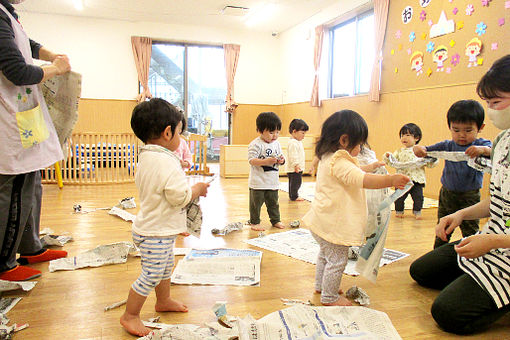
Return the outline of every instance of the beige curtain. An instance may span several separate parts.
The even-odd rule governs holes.
[[[142,86],[143,90],[137,97],[137,101],[141,102],[148,98],[152,98],[152,95],[148,87],[148,78],[150,65],[152,46],[152,39],[145,37],[135,37],[131,37],[132,47],[136,67],[138,75],[138,79]]]
[[[234,99],[234,80],[239,57],[240,51],[240,45],[232,44],[223,44],[224,52],[224,56],[226,75],[227,84],[226,105],[226,112],[232,113],[237,106]]]
[[[319,74],[323,42],[325,29],[323,24],[315,28],[315,36],[314,59],[314,81],[313,85],[311,98],[310,105],[314,107],[319,107],[321,104],[319,97]]]
[[[375,56],[372,69],[371,80],[369,94],[369,101],[380,101],[380,79],[381,73],[382,51],[387,22],[389,4],[390,0],[374,0],[374,12],[375,44]]]

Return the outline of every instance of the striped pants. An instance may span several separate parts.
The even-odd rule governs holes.
[[[151,290],[157,286],[161,281],[170,279],[172,270],[174,263],[174,256],[173,249],[176,236],[142,236],[133,232],[133,242],[140,248],[141,256],[142,271],[137,280],[133,283],[132,288],[137,294],[144,296],[148,296]]]

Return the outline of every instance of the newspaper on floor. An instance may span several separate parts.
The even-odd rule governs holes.
[[[254,246],[276,252],[308,263],[315,264],[319,253],[320,248],[318,244],[312,236],[309,230],[301,228],[290,230],[290,231],[271,234],[264,236],[242,241]],[[409,254],[394,250],[388,249],[384,249],[380,265],[381,266],[392,263],[408,256]],[[352,251],[350,252],[351,256],[344,271],[344,274],[358,277],[359,273],[356,269],[356,259],[353,252],[359,253],[359,247],[351,247]]]
[[[262,256],[262,252],[254,250],[244,249],[219,249],[201,250],[193,249],[187,256],[178,262],[171,276],[171,282],[175,284],[201,284],[253,286],[260,284],[260,264]]]
[[[135,215],[124,210],[116,206],[114,206],[109,210],[108,214],[117,216],[121,218],[126,221],[129,221],[134,222],[136,215]]]
[[[6,314],[23,298],[19,297],[2,297],[4,298],[0,298],[0,313],[5,315]]]
[[[216,324],[207,323],[205,327],[191,325],[151,324],[144,321],[145,326],[160,328],[146,336],[137,340],[230,340],[234,339],[245,340],[308,340],[340,338],[364,340],[386,340],[401,339],[386,313],[363,307],[354,306],[346,307],[321,307],[301,305],[296,305],[271,313],[256,321],[250,314],[242,318],[237,317],[233,328],[226,328]]]
[[[370,299],[368,294],[361,288],[357,286],[352,286],[354,287],[349,288],[346,293],[346,297],[354,300],[354,301],[359,303],[360,305],[365,306],[370,304]]]
[[[234,222],[227,224],[224,228],[220,229],[214,228],[211,230],[211,233],[219,236],[223,236],[228,234],[234,231],[241,230],[242,230],[244,226],[243,222]]]
[[[200,238],[202,222],[203,214],[202,216],[202,211],[199,204],[199,196],[193,200],[189,202],[187,206],[185,207],[186,211],[187,221],[187,232],[195,237]]]
[[[73,240],[72,236],[66,234],[60,235],[53,235],[45,234],[40,240],[43,247],[50,246],[59,246],[61,247],[68,242]]]
[[[42,230],[40,230],[39,234],[42,235],[50,234],[54,234],[55,232],[50,228],[45,228]]]
[[[78,119],[78,105],[81,94],[81,84],[82,78],[81,74],[72,71],[64,74],[53,77],[43,82],[40,86],[51,117],[54,125],[61,145],[64,146],[72,134],[72,131]]]
[[[10,321],[5,315],[0,313],[0,339],[3,340],[7,340],[12,339],[13,334],[28,327],[28,323],[22,324],[16,324],[16,323],[10,326],[7,325]]]
[[[427,151],[427,157],[430,157],[442,159],[454,162],[466,161],[469,166],[479,171],[484,172],[490,174],[492,170],[492,164],[490,158],[480,156],[472,158],[465,154],[465,152],[459,151]]]
[[[369,238],[364,246],[360,248],[359,257],[356,263],[356,269],[362,276],[375,283],[380,266],[380,262],[384,251],[384,247],[391,213],[391,204],[413,187],[413,182],[409,181],[407,185],[402,189],[397,189],[393,194],[386,198],[380,203],[378,211],[377,227],[374,233],[373,237]]]
[[[37,283],[39,281],[12,281],[0,280],[0,292],[10,291],[15,290],[21,289],[24,291],[29,291],[33,289]]]
[[[73,270],[88,267],[97,267],[110,264],[114,264],[125,263],[127,260],[128,254],[135,251],[134,244],[129,242],[120,242],[112,244],[102,245],[73,257],[60,258],[49,262],[49,271],[52,272],[60,270]]]

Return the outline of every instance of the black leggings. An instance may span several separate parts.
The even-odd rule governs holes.
[[[459,334],[469,334],[483,330],[510,311],[510,304],[498,309],[492,298],[474,279],[459,268],[454,246],[459,240],[439,247],[417,259],[410,267],[410,275],[416,282],[422,286],[441,290],[434,302],[431,309],[432,316],[441,328],[448,332]]]

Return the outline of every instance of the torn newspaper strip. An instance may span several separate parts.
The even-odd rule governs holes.
[[[472,158],[465,154],[465,152],[459,151],[429,151],[426,156],[435,158],[442,159],[454,162],[466,161],[469,166],[479,171],[484,172],[490,174],[492,170],[492,164],[490,158],[480,156]]]
[[[37,283],[39,281],[12,281],[0,280],[0,292],[10,291],[15,290],[21,289],[24,291],[29,291],[33,289]]]
[[[130,222],[134,222],[136,215],[135,215],[124,210],[116,206],[115,206],[111,208],[108,213],[111,215],[114,215],[119,217],[126,221]]]
[[[50,78],[43,82],[40,87],[44,97],[61,145],[64,146],[72,134],[72,131],[78,119],[78,105],[81,94],[81,84],[82,78],[81,74],[74,72],[68,72],[68,73]],[[67,151],[63,154],[67,155]]]
[[[135,251],[134,244],[129,242],[120,242],[112,244],[102,245],[73,257],[60,258],[49,262],[49,271],[52,272],[60,270],[73,270],[88,267],[97,267],[110,264],[114,264],[125,263],[127,260],[128,254]]]
[[[72,236],[68,235],[49,235],[47,234],[40,238],[41,243],[43,247],[50,246],[59,246],[61,247],[68,242],[73,240]]]
[[[262,256],[262,252],[254,250],[244,249],[219,249],[201,250],[193,249],[187,256],[178,262],[171,276],[171,282],[175,284],[203,284],[226,285],[252,286],[260,284],[260,264]]]
[[[425,166],[431,166],[435,163],[437,163],[437,159],[436,159],[429,157],[421,158],[417,158],[417,160],[413,161],[405,162],[401,162],[397,161],[397,160],[393,154],[389,153],[387,155],[388,164],[397,170],[404,170],[417,169],[421,168]]]

